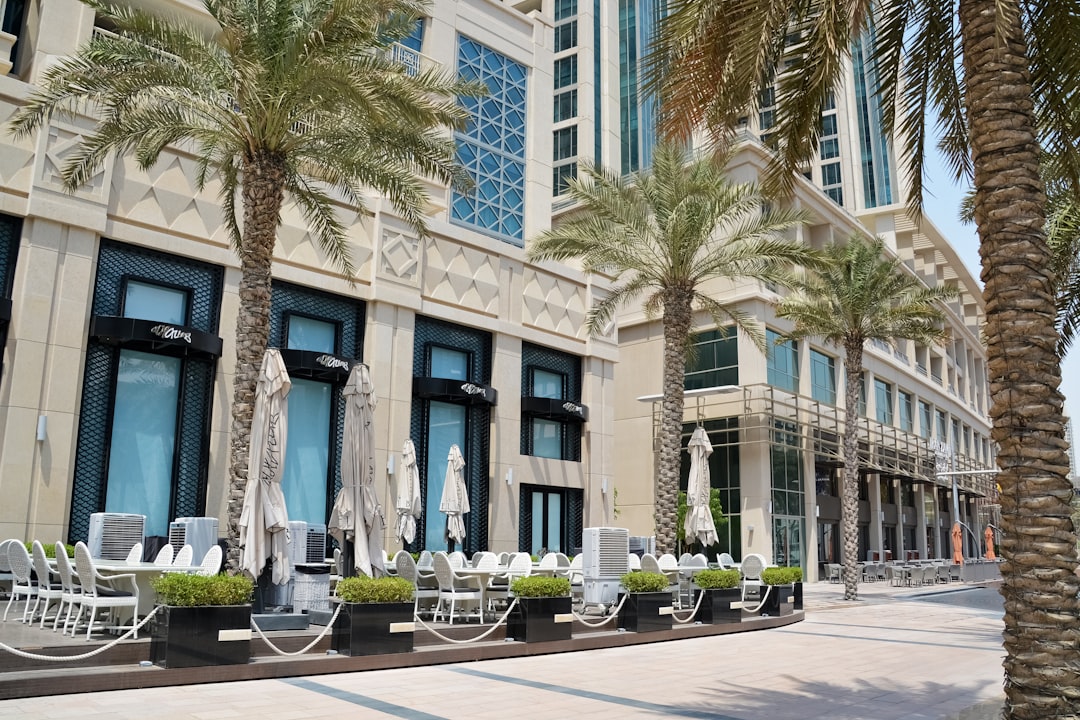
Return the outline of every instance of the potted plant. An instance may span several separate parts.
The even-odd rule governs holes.
[[[704,624],[739,623],[742,618],[740,580],[740,571],[733,570],[703,570],[694,577],[694,581],[704,595],[700,602],[695,620]]]
[[[507,635],[517,641],[532,642],[543,642],[570,639],[572,627],[571,585],[567,578],[539,576],[529,576],[516,579],[510,584],[510,591],[518,602],[508,619]]]
[[[631,632],[648,632],[672,629],[672,595],[668,589],[669,583],[666,576],[661,573],[635,571],[622,576],[619,580],[626,591],[625,601],[619,614],[619,627]]]
[[[248,663],[250,656],[252,583],[247,577],[222,575],[210,576],[166,573],[152,581],[160,606],[151,625],[151,641],[150,656],[153,663],[166,668],[175,668]]]
[[[331,648],[341,654],[351,656],[406,653],[413,651],[414,617],[414,586],[407,579],[394,577],[370,578],[365,575],[339,579],[336,588],[336,600],[342,604],[332,631]]]
[[[794,609],[794,586],[797,581],[801,587],[802,571],[800,567],[778,567],[762,569],[761,580],[767,593],[760,610],[761,615],[776,616],[783,616],[790,615]]]

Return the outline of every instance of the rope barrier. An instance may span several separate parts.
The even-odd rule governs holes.
[[[584,617],[576,612],[573,612],[575,619],[586,627],[594,628],[599,627],[617,618],[618,614],[628,597],[628,595],[624,594],[622,599],[609,615],[603,620],[597,623],[591,623],[585,620]]]
[[[271,642],[266,636],[253,617],[250,622],[251,626],[255,629],[260,638],[278,655],[288,657],[295,657],[306,653],[318,643],[333,627],[335,622],[339,615],[344,604],[339,602],[337,607],[331,619],[315,639],[299,651],[289,652],[283,651]]]
[[[139,624],[130,629],[123,635],[105,645],[83,654],[70,656],[49,656],[26,652],[0,642],[0,649],[19,657],[28,659],[55,662],[76,662],[92,657],[110,649],[123,640],[134,634],[148,622],[157,612],[161,606],[156,606]]]
[[[677,624],[686,624],[692,621],[697,614],[699,608],[706,593],[699,591],[697,601],[694,607],[690,612],[690,615],[685,619],[679,619],[677,615],[673,610],[672,614],[673,622]]]
[[[765,592],[762,597],[760,602],[756,608],[750,609],[745,607],[744,605],[743,609],[753,614],[757,614],[767,601],[769,594],[772,590],[774,586],[766,585],[765,588]]]
[[[501,625],[505,622],[511,612],[518,603],[516,598],[509,606],[503,616],[492,627],[482,634],[474,638],[463,640],[459,640],[447,637],[438,632],[428,625],[416,613],[415,620],[427,630],[437,637],[447,642],[454,644],[464,644],[481,640],[491,634]]]

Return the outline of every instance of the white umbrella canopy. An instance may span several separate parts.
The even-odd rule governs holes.
[[[464,478],[463,471],[465,464],[458,445],[452,444],[449,452],[447,468],[443,490],[440,502],[439,510],[447,515],[447,538],[461,544],[464,540],[466,535],[466,528],[463,518],[464,514],[470,512],[468,493]]]
[[[416,522],[422,512],[420,483],[414,444],[410,438],[405,440],[402,452],[402,473],[398,483],[395,506],[397,511],[396,535],[405,543],[412,543],[415,538],[416,530]]]
[[[272,582],[279,585],[288,582],[291,572],[287,540],[288,520],[284,495],[281,486],[287,438],[288,394],[291,388],[291,382],[280,354],[277,349],[268,349],[264,356],[257,383],[249,447],[248,474],[240,522],[240,568],[258,579],[268,559],[272,559]]]
[[[718,543],[718,537],[710,506],[711,481],[708,460],[713,451],[711,443],[704,428],[699,426],[694,430],[688,445],[691,461],[687,490],[687,511],[684,523],[685,536],[689,539],[693,537],[705,547]]]
[[[352,369],[348,380],[342,392],[346,405],[344,422],[341,467],[342,487],[335,500],[328,526],[329,532],[344,546],[346,542],[351,542],[355,571],[374,577],[385,575],[385,555],[383,547],[384,517],[375,488],[374,437],[373,428],[374,412],[377,402],[368,367],[358,362]]]

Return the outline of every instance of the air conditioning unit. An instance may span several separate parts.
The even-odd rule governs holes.
[[[620,577],[628,572],[629,532],[626,528],[601,528],[584,528],[583,533],[583,563],[584,601],[586,605],[610,605],[617,601]]]
[[[168,541],[176,551],[186,545],[191,545],[193,550],[193,562],[198,565],[210,548],[217,544],[219,524],[218,519],[213,517],[184,517],[175,519],[169,526]]]
[[[292,565],[303,564],[324,563],[326,558],[326,537],[327,529],[325,524],[310,524],[303,521],[289,521],[288,533],[289,557]]]
[[[144,529],[146,516],[139,514],[103,512],[105,513],[92,513],[90,517],[88,537],[88,546],[92,557],[113,560],[124,560],[135,545],[144,542]]]

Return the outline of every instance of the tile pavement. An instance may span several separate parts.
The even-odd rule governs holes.
[[[862,601],[844,602],[841,586],[821,583],[806,587],[807,618],[804,622],[775,630],[592,651],[471,663],[324,676],[0,701],[0,718],[7,720],[122,720],[151,717],[161,720],[224,720],[232,717],[265,720],[312,720],[348,717],[417,720],[495,720],[506,717],[603,719],[701,718],[708,720],[988,720],[996,718],[1001,696],[1001,612],[994,590],[942,586],[920,590],[901,590],[873,584],[861,586]]]

